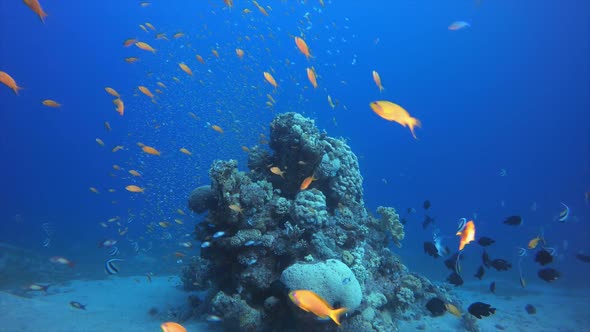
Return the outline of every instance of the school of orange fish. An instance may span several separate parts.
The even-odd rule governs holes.
[[[160,106],[160,101],[173,87],[191,92],[197,82],[201,87],[211,83],[206,81],[212,77],[212,63],[216,63],[216,70],[231,62],[222,58],[236,57],[239,64],[238,72],[247,73],[249,77],[260,75],[260,80],[241,85],[249,85],[252,93],[247,103],[248,107],[259,108],[261,100],[272,113],[280,102],[282,110],[299,109],[306,97],[301,96],[299,100],[280,100],[282,89],[301,89],[325,95],[330,109],[334,110],[340,103],[329,94],[327,86],[321,89],[322,75],[319,65],[322,58],[313,54],[312,47],[317,38],[305,34],[305,29],[300,29],[298,35],[288,35],[293,44],[291,57],[305,62],[305,72],[278,70],[279,66],[289,67],[293,62],[288,58],[271,66],[262,66],[255,61],[262,54],[268,55],[271,51],[269,47],[262,49],[254,41],[276,40],[275,31],[269,27],[267,35],[255,27],[251,27],[251,34],[242,34],[234,45],[216,45],[211,47],[209,56],[191,44],[191,40],[202,39],[208,34],[206,24],[199,36],[192,36],[187,32],[177,31],[172,34],[172,41],[182,41],[182,46],[192,51],[194,59],[178,59],[173,56],[171,47],[178,47],[179,43],[172,44],[165,31],[160,33],[153,23],[146,22],[139,25],[144,37],[124,39],[121,47],[138,51],[143,55],[124,57],[124,61],[135,66],[144,57],[156,57],[158,61],[168,61],[175,64],[178,74],[167,78],[167,81],[154,81],[152,72],[148,72],[146,83],[132,87],[116,88],[133,95],[124,99],[114,87],[103,87],[107,94],[113,98],[114,110],[119,115],[119,120],[104,121],[103,125],[107,134],[117,128],[120,123],[115,123],[136,112],[138,107],[146,107],[140,99],[147,97],[152,106],[160,110],[173,108],[170,106]],[[417,139],[415,128],[421,126],[421,122],[401,106],[391,101],[378,100],[369,103],[369,108],[380,117],[409,128],[412,136]],[[242,19],[256,22],[273,13],[271,5],[262,5],[255,1],[240,3],[245,7],[237,13],[233,0],[225,0],[212,10],[211,14],[216,15],[222,11],[239,15]],[[329,317],[339,324],[338,317],[342,310],[324,306],[325,302],[316,294],[302,290],[291,293],[292,300],[303,309],[310,311],[323,318]],[[153,184],[146,184],[145,171],[140,165],[128,165],[126,172],[132,177],[120,177],[126,182],[121,186],[132,195],[146,193]],[[207,122],[203,127],[208,127],[218,135],[222,135],[230,129],[234,133],[252,134],[252,128],[265,129],[257,122],[248,123],[237,121],[230,111],[224,123],[215,124]],[[193,151],[198,147],[183,145],[177,146],[174,152],[159,146],[150,146],[140,142],[135,142],[141,151],[150,156],[160,157],[174,153],[181,153],[191,158],[197,157]],[[22,88],[9,73],[0,70],[0,82],[10,88],[17,96]],[[48,16],[38,0],[22,0],[45,24]],[[98,224],[106,229],[113,223],[117,225],[119,235],[125,236],[129,230],[122,222],[119,215]],[[235,108],[235,102],[225,100],[206,105],[217,110],[217,115],[224,114],[222,110]],[[67,100],[46,99],[40,103],[46,107],[57,108],[67,106]],[[370,73],[379,93],[385,92],[380,74],[375,69]],[[169,322],[161,325],[164,332],[185,331],[183,327],[175,323]],[[461,248],[473,239],[474,229],[468,227],[461,237]],[[187,111],[188,116],[201,124],[204,117],[213,117],[209,114]],[[312,174],[302,181],[299,189],[306,190],[316,178]],[[452,31],[459,30],[469,26],[467,22],[454,22],[447,28]],[[158,224],[161,228],[169,228],[172,224],[166,220],[148,225],[148,231],[152,231]],[[285,171],[277,165],[269,165],[269,172],[282,177]],[[117,144],[111,149],[112,153],[132,150],[124,144]],[[55,263],[75,266],[72,262],[62,257],[55,257]],[[88,189],[95,194],[102,194],[101,186],[92,186]],[[257,144],[267,144],[267,138],[261,133]],[[102,148],[106,145],[102,138],[95,138],[96,143]],[[154,119],[149,125],[158,128],[163,125]],[[141,8],[151,7],[151,2],[139,2]],[[241,142],[240,147],[245,153],[251,149]],[[309,84],[298,84],[299,79],[306,77]],[[230,206],[231,210],[241,213],[240,206]],[[112,170],[120,171],[124,168],[115,163]],[[254,20],[255,10],[263,16]],[[233,77],[235,72],[228,72],[226,79]],[[327,5],[322,0],[317,3],[323,8]],[[181,208],[177,212],[181,216],[186,215]],[[112,193],[117,190],[109,187],[108,192]],[[174,219],[176,223],[182,225],[182,220]],[[177,253],[175,257],[183,257],[183,253]],[[180,108],[187,105],[173,105]],[[341,109],[346,110],[346,106],[342,104]],[[253,9],[247,8],[251,4]]]

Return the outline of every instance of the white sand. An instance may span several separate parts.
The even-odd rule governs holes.
[[[75,281],[68,284],[51,286],[47,294],[41,293],[27,293],[28,298],[0,291],[0,332],[101,332],[112,331],[141,332],[160,331],[159,325],[163,322],[149,315],[148,310],[154,306],[164,313],[167,309],[185,305],[188,294],[177,287],[180,283],[178,277],[154,277],[152,283],[148,283],[145,276],[133,277],[115,277],[108,280]],[[462,302],[460,306],[465,313],[470,303],[478,301],[488,303],[497,308],[496,314],[477,321],[481,332],[496,331],[511,331],[528,331],[543,332],[590,331],[590,290],[582,290],[567,292],[562,289],[540,284],[529,286],[525,290],[508,285],[514,284],[498,282],[498,290],[496,295],[490,293],[485,285],[478,283],[469,283],[454,290]],[[399,322],[401,331],[418,331],[417,327],[422,326],[427,331],[462,331],[462,326],[459,319],[447,313],[441,317],[423,317],[419,320]],[[189,320],[183,324],[189,332],[212,331],[212,326]],[[70,307],[69,301],[77,301],[88,306],[86,311]],[[537,308],[536,315],[529,315],[524,308],[529,302]]]
[[[140,332],[161,331],[159,325],[163,322],[147,314],[150,307],[157,307],[162,313],[171,308],[187,304],[187,293],[177,287],[180,283],[177,277],[154,277],[150,284],[145,276],[133,277],[115,277],[108,280],[74,281],[65,285],[57,285],[50,287],[48,293],[32,292],[26,294],[32,298],[23,297],[0,291],[0,332],[99,332],[113,331]],[[211,331],[207,326],[193,321],[183,323],[189,332]],[[86,310],[75,309],[69,305],[70,301],[77,301],[87,306]]]
[[[455,289],[455,293],[462,303],[461,308],[463,313],[467,313],[467,309],[471,303],[476,302],[488,303],[497,309],[495,314],[478,320],[478,326],[481,332],[512,331],[559,332],[573,332],[590,331],[590,289],[570,291],[547,284],[540,284],[530,285],[523,289],[511,282],[505,282],[497,281],[497,290],[495,295],[489,291],[487,283],[468,283]],[[445,316],[437,317],[425,317],[418,321],[404,322],[400,324],[400,331],[418,331],[417,326],[426,325],[426,331],[463,331],[460,319],[446,312]],[[528,314],[525,309],[526,304],[531,304],[537,309],[536,314]]]

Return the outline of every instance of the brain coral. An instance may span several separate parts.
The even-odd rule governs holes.
[[[362,291],[359,283],[350,268],[340,261],[333,259],[329,259],[326,261],[313,264],[301,264],[297,263],[284,270],[281,276],[281,281],[291,290],[303,289],[310,290],[316,293],[326,300],[331,306],[338,302],[342,306],[348,308],[349,313],[355,310],[360,306],[362,295]]]

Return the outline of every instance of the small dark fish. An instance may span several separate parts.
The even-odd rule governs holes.
[[[417,211],[413,208],[407,208],[407,213],[410,214],[414,213]]]
[[[561,276],[560,272],[552,268],[546,268],[538,271],[538,275],[539,277],[547,282],[551,282],[556,280]]]
[[[443,315],[446,310],[444,301],[438,298],[433,298],[426,303],[426,307],[434,317]]]
[[[431,206],[431,202],[429,200],[425,200],[423,204],[423,208],[426,210],[428,210]]]
[[[491,260],[487,252],[484,249],[482,256],[482,260],[483,264],[486,268],[490,268],[491,264]]]
[[[486,317],[492,315],[490,314],[495,314],[496,308],[491,307],[491,305],[489,304],[484,303],[480,302],[475,302],[468,307],[468,312],[479,319],[480,319],[485,316]]]
[[[533,315],[531,314],[536,314],[536,309],[533,305],[529,304],[528,303],[525,307],[525,309],[527,313]]]
[[[437,258],[440,256],[438,251],[434,243],[430,241],[426,241],[423,246],[424,248],[424,252],[431,256],[435,258]]]
[[[505,260],[501,259],[495,259],[491,262],[491,266],[498,271],[506,271],[510,269],[512,265]]]
[[[496,290],[496,284],[494,280],[493,283],[492,281],[489,287],[490,291],[495,294]]]
[[[480,266],[477,271],[477,272],[474,276],[480,280],[482,280],[483,276],[485,272],[484,268],[482,267],[484,266]]]
[[[576,253],[576,258],[583,262],[588,263],[590,263],[590,255],[586,255],[581,253],[577,254]]]
[[[463,284],[463,280],[461,276],[455,272],[453,272],[448,276],[446,280],[450,283],[456,286],[456,287],[461,285]]]
[[[543,249],[540,249],[535,256],[535,262],[539,262],[538,263],[543,266],[548,264],[552,262],[553,261],[553,257],[547,250]]]
[[[429,224],[434,223],[435,219],[427,215],[424,220],[422,224],[423,229],[425,229],[427,228]]]
[[[478,241],[478,244],[484,247],[492,245],[496,241],[491,238],[487,237],[483,236],[485,237],[481,237]]]
[[[86,305],[82,305],[81,303],[74,301],[72,301],[68,304],[74,308],[82,310],[86,310]]]
[[[509,225],[513,226],[517,226],[522,225],[523,221],[521,216],[513,215],[515,216],[511,216],[505,219],[503,223]]]
[[[401,225],[405,225],[407,223],[407,219],[404,217],[403,216],[400,220],[400,222],[403,224]]]
[[[455,271],[457,264],[457,260],[460,254],[456,253],[444,261],[445,266],[450,270],[455,272],[459,272],[457,271]]]

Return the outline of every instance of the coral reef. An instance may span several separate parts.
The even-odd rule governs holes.
[[[196,240],[201,242],[200,257],[189,262],[183,271],[182,280],[186,290],[206,291],[204,299],[193,311],[200,315],[213,314],[222,318],[221,327],[227,331],[336,331],[334,322],[318,322],[313,315],[298,308],[288,299],[287,292],[297,289],[313,290],[335,308],[346,306],[349,312],[342,319],[339,331],[395,331],[398,319],[416,319],[427,313],[425,303],[432,297],[446,298],[446,290],[435,286],[423,277],[410,273],[388,246],[392,242],[399,247],[404,237],[404,229],[394,208],[378,207],[379,219],[370,215],[364,206],[362,180],[357,158],[344,140],[330,137],[318,130],[313,121],[295,113],[286,113],[277,116],[270,124],[270,150],[259,146],[251,149],[248,158],[248,172],[239,171],[236,160],[214,161],[209,172],[211,185],[197,188],[190,194],[189,207],[196,213],[208,212],[195,228]],[[314,179],[307,189],[301,190],[302,181],[310,176]]]

